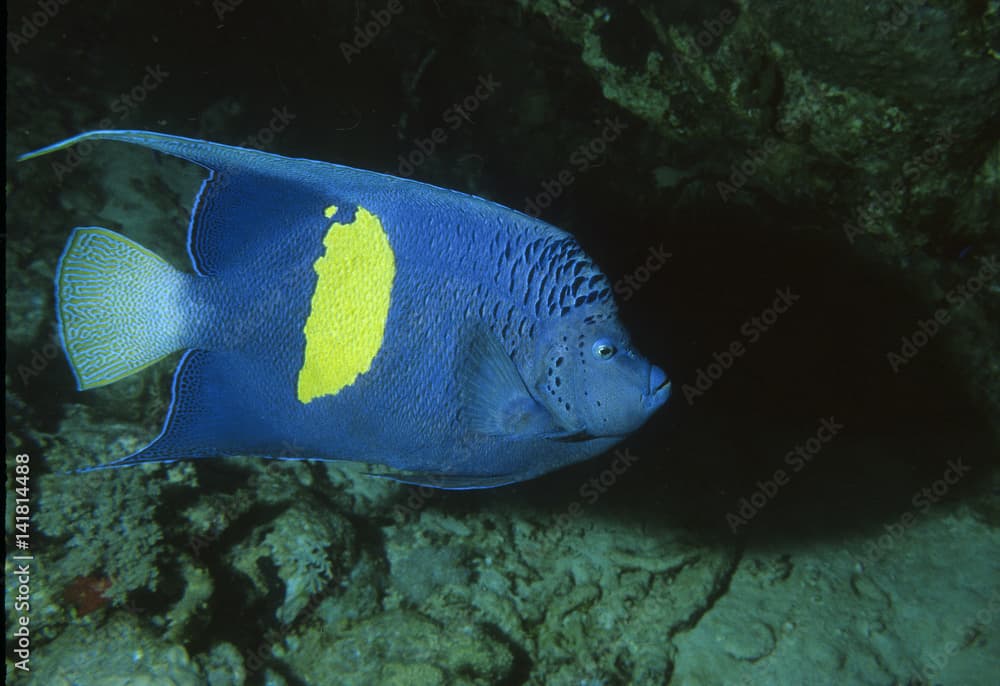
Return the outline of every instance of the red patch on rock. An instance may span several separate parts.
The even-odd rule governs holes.
[[[98,576],[80,576],[73,580],[66,588],[63,593],[64,600],[74,607],[78,616],[82,617],[107,605],[111,601],[103,594],[113,585],[110,578]]]

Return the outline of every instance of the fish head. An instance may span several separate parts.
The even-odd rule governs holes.
[[[572,318],[556,326],[541,356],[535,384],[536,398],[561,425],[567,429],[566,435],[586,439],[604,437],[623,436],[639,428],[669,397],[671,386],[665,371],[651,363],[635,350],[630,341],[627,332],[616,316],[590,315],[580,318]]]

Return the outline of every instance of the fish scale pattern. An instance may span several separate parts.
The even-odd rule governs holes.
[[[537,318],[564,316],[573,308],[586,304],[603,303],[613,307],[611,284],[587,256],[573,238],[566,236],[523,237],[497,234],[494,240],[495,263],[494,282],[504,287],[506,295],[511,296],[526,309],[530,309]]]

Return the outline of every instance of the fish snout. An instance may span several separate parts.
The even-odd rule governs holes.
[[[651,365],[649,376],[649,384],[645,399],[647,405],[653,408],[658,407],[666,401],[670,393],[671,383],[665,371],[656,365]]]
[[[651,365],[649,380],[649,394],[652,395],[656,394],[665,384],[669,384],[669,380],[664,370],[655,365]]]

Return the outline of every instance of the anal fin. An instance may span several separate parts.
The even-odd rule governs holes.
[[[279,454],[282,446],[280,439],[275,435],[265,417],[252,406],[252,395],[242,391],[235,380],[244,378],[249,366],[239,353],[190,350],[183,356],[173,379],[171,403],[160,435],[144,448],[126,457],[81,471],[132,466],[144,463],[171,462],[179,460],[249,454],[258,455],[270,453]]]
[[[473,475],[409,472],[394,472],[392,473],[366,473],[368,476],[391,480],[411,485],[422,486],[443,490],[468,490],[493,488],[511,484],[523,480],[510,474],[492,475]]]

